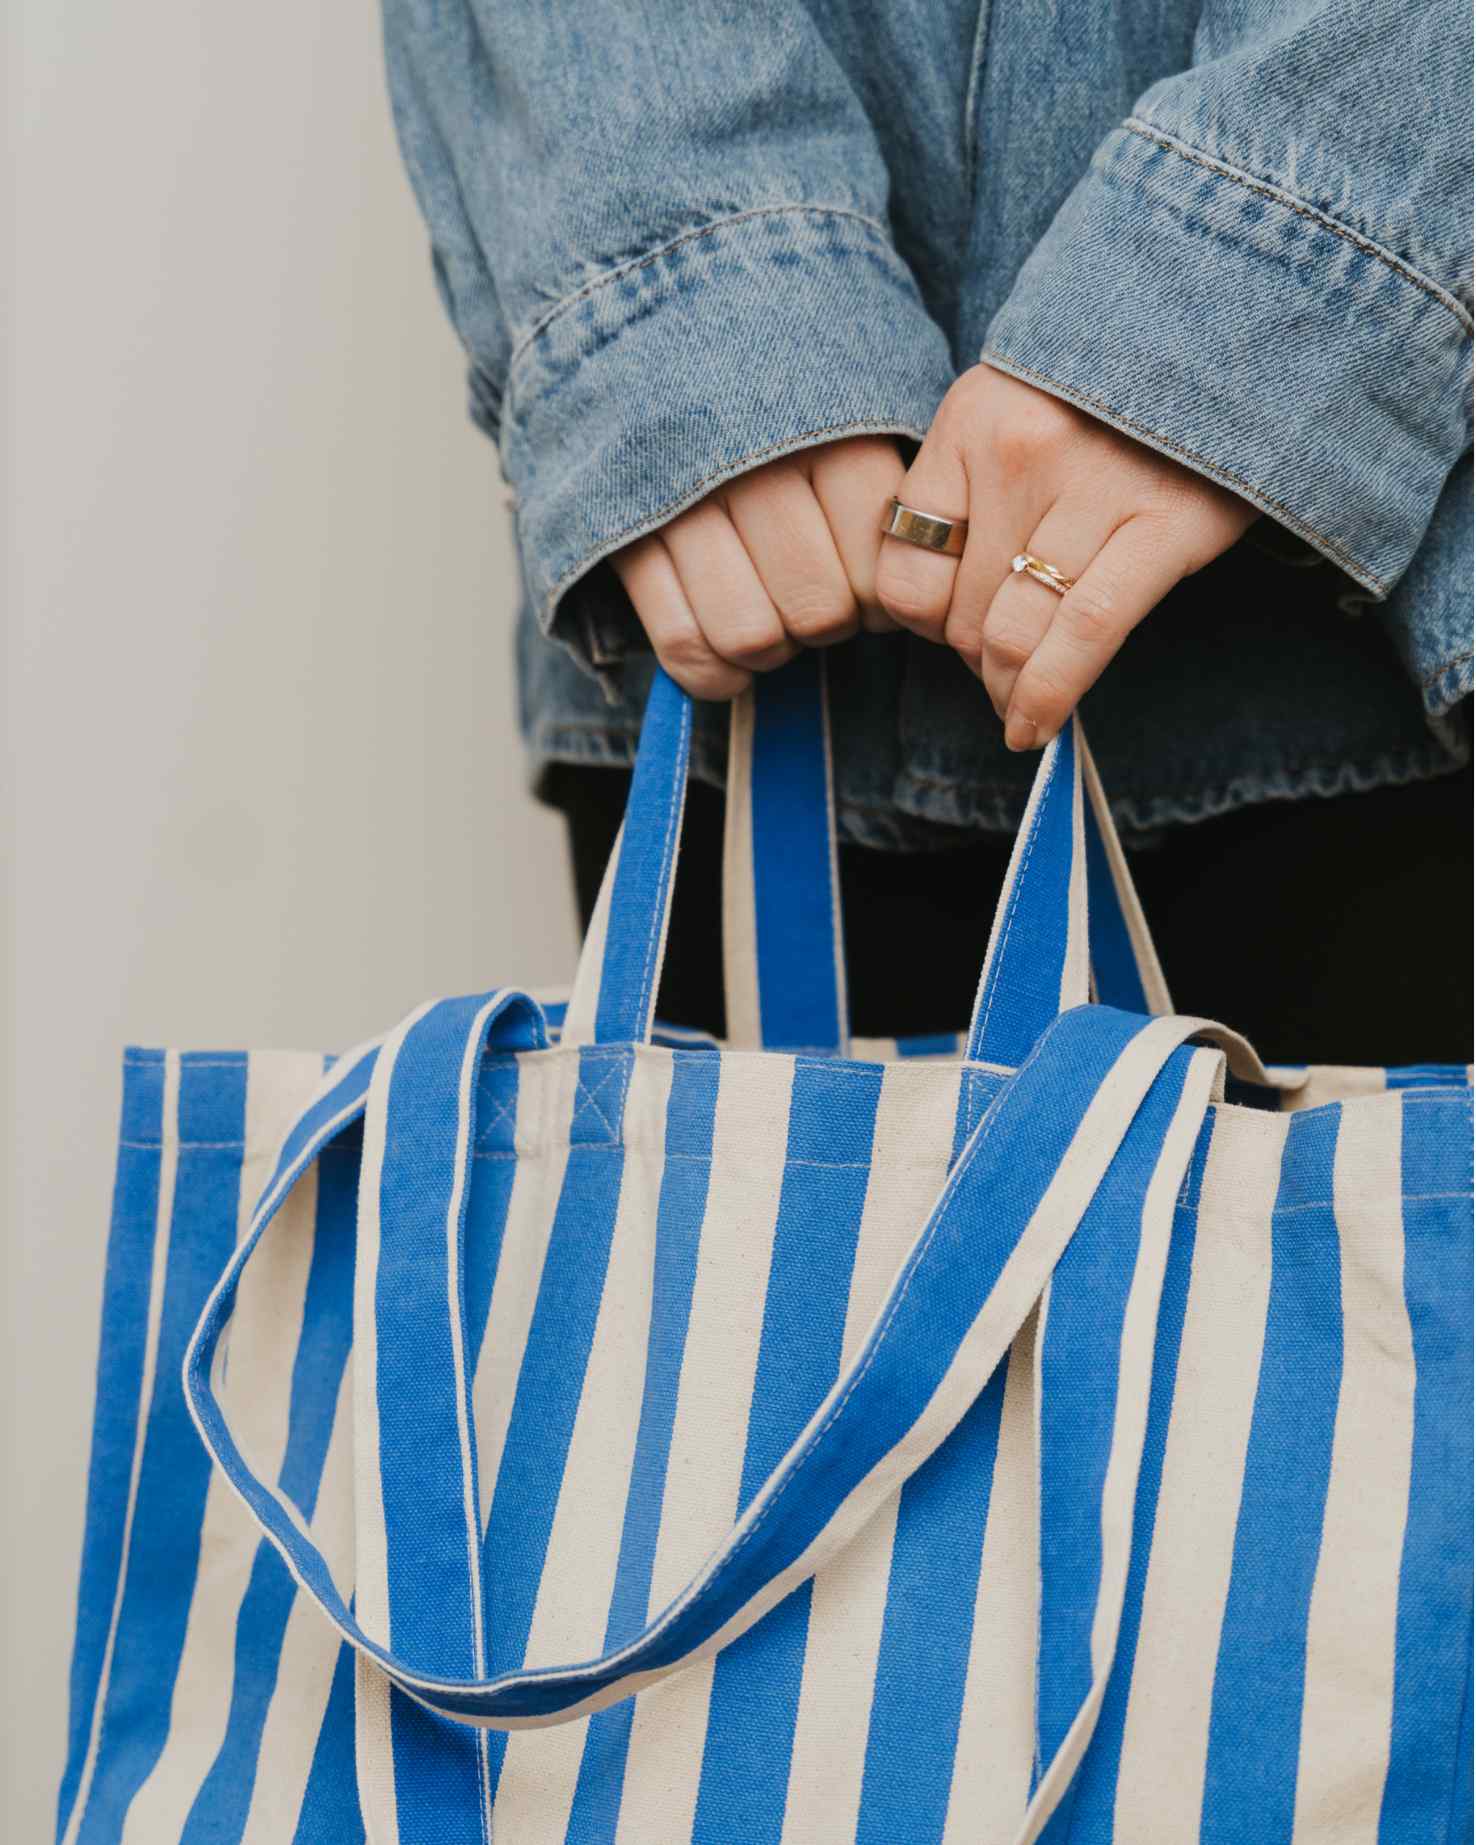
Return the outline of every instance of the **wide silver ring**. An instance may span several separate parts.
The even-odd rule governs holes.
[[[919,547],[945,556],[958,557],[963,553],[969,523],[967,519],[954,520],[907,506],[893,497],[882,527],[883,533]]]

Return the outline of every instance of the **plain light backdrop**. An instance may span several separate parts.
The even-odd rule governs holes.
[[[12,1207],[4,1236],[14,1448],[6,1474],[7,1841],[49,1840],[61,1754],[122,1045],[337,1047],[362,1039],[433,995],[568,978],[576,941],[561,825],[528,798],[515,730],[511,651],[515,571],[495,453],[466,423],[460,353],[435,299],[424,236],[393,143],[374,7],[263,0],[247,8],[162,0],[146,8],[19,0],[20,56],[8,61],[21,190],[15,216],[7,672],[14,834]]]

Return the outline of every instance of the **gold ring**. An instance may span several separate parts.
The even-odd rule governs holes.
[[[898,499],[892,498],[881,530],[885,534],[936,553],[953,557],[962,556],[969,523],[967,519],[954,520],[903,505]]]
[[[1052,565],[1028,553],[1021,552],[1011,560],[1011,571],[1017,574],[1024,573],[1059,595],[1064,596],[1075,584],[1075,579],[1067,576]]]

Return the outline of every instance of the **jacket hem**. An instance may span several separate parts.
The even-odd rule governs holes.
[[[1146,123],[1131,121],[1109,137],[1028,262],[989,330],[980,358],[1078,406],[1240,495],[1321,552],[1371,594],[1384,599],[1407,566],[1429,523],[1447,476],[1469,442],[1470,320],[1447,292],[1382,249],[1281,190],[1200,153]],[[1387,380],[1408,378],[1410,387],[1391,400]],[[1297,404],[1315,404],[1317,416],[1297,418]]]
[[[1470,749],[1451,736],[1431,736],[1427,745],[1385,752],[1357,761],[1324,760],[1231,776],[1185,795],[1110,800],[1114,818],[1128,844],[1150,845],[1168,828],[1197,824],[1259,803],[1328,798],[1428,780],[1456,771],[1470,762]],[[934,851],[960,847],[977,833],[1012,834],[1018,827],[1022,809],[1021,792],[985,782],[953,780],[904,766],[891,789],[871,802],[839,790],[837,804],[841,836],[850,843],[890,851]],[[541,796],[544,771],[553,763],[628,768],[634,761],[639,726],[619,723],[539,721],[529,736],[532,787]],[[692,769],[701,781],[720,788],[726,784],[724,747],[699,731],[693,738]]]
[[[723,482],[770,459],[846,435],[891,434],[921,440],[956,372],[946,338],[928,314],[909,271],[874,220],[840,208],[794,205],[725,217],[612,272],[555,309],[520,347],[503,404],[502,463],[516,494],[517,534],[528,590],[540,627],[596,673],[619,664],[634,618],[608,572],[584,589],[609,554],[662,525]],[[641,416],[630,416],[629,380],[641,380]]]

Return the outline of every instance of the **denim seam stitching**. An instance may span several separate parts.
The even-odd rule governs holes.
[[[869,215],[843,205],[793,205],[759,207],[723,217],[667,241],[649,252],[605,272],[562,299],[539,319],[517,344],[508,361],[507,373],[509,381],[521,357],[553,322],[577,304],[628,275],[652,265],[676,249],[730,227],[762,218],[801,215],[845,218],[869,228],[891,253],[892,247],[885,226]]]
[[[1468,649],[1453,656],[1423,678],[1420,682],[1422,690],[1431,687],[1447,673],[1471,662],[1473,658],[1473,651]]]
[[[979,101],[983,83],[986,42],[992,18],[992,0],[979,0],[973,39],[972,59],[965,101],[964,125],[966,170],[970,210],[969,221],[972,226],[975,214],[979,170],[978,133]]]
[[[1302,519],[1268,492],[1218,463],[1213,462],[1194,449],[1129,416],[1078,387],[1064,383],[1017,360],[988,343],[979,355],[985,362],[1035,382],[1087,408],[1118,427],[1142,437],[1170,453],[1185,457],[1197,470],[1250,497],[1291,530],[1324,549],[1343,569],[1382,598],[1388,595],[1393,584],[1357,561],[1340,543]]]
[[[1123,125],[1130,132],[1303,217],[1378,260],[1397,275],[1442,305],[1455,317],[1468,337],[1473,331],[1472,316],[1451,293],[1386,248],[1276,185],[1205,153],[1137,117],[1129,117]]]

